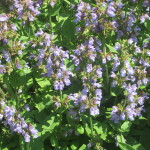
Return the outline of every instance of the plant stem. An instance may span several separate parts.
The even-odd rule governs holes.
[[[19,142],[20,148],[21,150],[25,150],[24,145],[20,134],[19,138]]]
[[[90,124],[91,130],[92,140],[94,138],[93,127],[93,123],[91,115],[90,117]]]
[[[62,98],[63,100],[62,95],[62,90],[59,90],[60,97],[60,101],[62,105]]]
[[[49,6],[49,21],[51,32],[53,31],[52,25],[51,14],[51,6]]]
[[[25,143],[25,150],[30,150],[29,143]]]
[[[108,90],[109,88],[109,78],[108,71],[107,60],[105,65],[106,73],[106,79],[107,87],[107,91],[110,91]],[[103,46],[104,44],[103,49],[104,57],[106,57],[107,53],[106,51],[106,47],[105,42],[106,44],[105,35],[105,28],[104,30],[104,34],[103,32],[104,37],[104,41]],[[105,59],[106,59],[107,58],[105,58]]]

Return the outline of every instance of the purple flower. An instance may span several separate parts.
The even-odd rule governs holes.
[[[102,90],[100,89],[96,89],[95,92],[96,96],[100,99],[102,98]]]
[[[98,107],[96,105],[95,107],[91,107],[90,110],[90,115],[94,116],[99,114],[100,113]]]
[[[12,24],[11,26],[14,31],[17,31],[17,28],[15,24]]]
[[[70,78],[66,76],[63,80],[66,86],[69,86],[71,83],[70,79],[68,79]]]
[[[0,16],[0,22],[7,21],[8,19],[8,18],[5,13],[3,16],[1,13]]]
[[[98,68],[96,71],[97,74],[100,79],[102,76],[102,68]]]
[[[63,77],[63,73],[60,68],[59,70],[58,68],[57,74],[57,78],[60,79]]]
[[[37,138],[38,137],[37,132],[38,134],[38,130],[35,129],[33,125],[30,125],[29,128],[30,133],[32,134],[34,138]]]
[[[35,36],[42,36],[43,34],[44,33],[42,29],[38,29],[40,30],[36,33],[35,32]]]
[[[30,135],[26,133],[24,136],[25,142],[30,142]]]
[[[0,113],[0,122],[3,118],[3,114]]]
[[[121,77],[125,77],[126,75],[126,71],[123,67],[120,71]]]
[[[88,64],[87,63],[86,70],[88,73],[92,72],[92,64]]]
[[[108,8],[106,12],[110,17],[115,17],[115,14],[113,10],[112,12],[112,10]]]

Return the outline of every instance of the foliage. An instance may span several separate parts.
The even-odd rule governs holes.
[[[75,0],[2,0],[0,7],[0,149],[5,150],[88,150],[149,150],[150,144],[150,108],[149,104],[150,84],[150,10],[150,2],[146,0],[142,1],[134,0]]]

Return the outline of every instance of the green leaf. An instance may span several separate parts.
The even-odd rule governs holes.
[[[79,140],[76,140],[72,142],[70,147],[71,147],[72,150],[74,150],[78,149],[79,145]]]
[[[140,142],[146,150],[149,150],[150,146],[150,129],[149,128],[145,128],[141,131],[140,135],[141,134],[140,138]]]
[[[108,132],[107,134],[108,128],[108,126],[104,123],[97,122],[93,124],[93,127],[97,133],[98,134],[100,135],[101,139],[106,140],[107,138],[107,136]]]
[[[35,78],[37,82],[40,86],[42,88],[46,86],[50,86],[50,80],[49,80],[45,78]]]
[[[76,129],[79,134],[83,134],[84,133],[84,129],[82,125],[80,124],[78,124],[77,127],[77,129]]]
[[[24,36],[22,36],[18,39],[21,41],[27,41],[28,39],[28,37]]]
[[[114,47],[107,44],[106,45],[110,51],[110,52],[114,53],[118,53],[114,48]]]
[[[118,134],[117,136],[117,140],[118,144],[120,141],[121,143],[125,143],[125,140],[122,134]]]
[[[46,117],[45,121],[42,123],[42,127],[43,131],[42,134],[46,134],[44,133],[48,131],[50,133],[57,127],[58,127],[60,123],[60,115],[52,114],[51,115]]]
[[[119,146],[121,150],[137,150],[135,149],[131,146],[127,144],[119,142]]]
[[[90,138],[91,136],[91,130],[88,124],[86,123],[85,122],[84,126],[86,133]]]
[[[128,137],[130,138],[127,138],[127,144],[131,145],[134,149],[139,150],[145,150],[143,146],[140,144],[142,143],[140,143],[133,138],[132,137]]]
[[[121,126],[121,132],[129,132],[130,130],[130,128],[132,124],[130,121],[125,121]]]
[[[85,144],[84,144],[78,149],[81,150],[86,150],[87,148]]]
[[[111,96],[116,96],[115,92],[111,91]]]
[[[51,8],[51,16],[56,16],[59,12],[61,8],[61,3],[56,3],[54,7]]]
[[[150,20],[146,20],[144,24],[145,26],[148,30],[149,32],[150,30]]]
[[[70,38],[74,36],[75,32],[75,30],[73,22],[68,18],[64,23],[62,27],[62,36],[63,34],[66,38]]]
[[[39,137],[33,140],[32,139],[30,143],[31,149],[36,150],[44,150],[44,141],[43,143],[42,139],[40,135]]]
[[[51,136],[50,134],[50,141],[52,146],[54,147],[58,147],[58,137],[57,139],[56,135],[52,134]]]

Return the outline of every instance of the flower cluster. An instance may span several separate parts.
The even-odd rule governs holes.
[[[31,0],[27,1],[13,0],[14,4],[13,2],[13,5],[10,6],[10,8],[12,11],[16,11],[17,13],[18,19],[23,19],[24,23],[23,21],[24,24],[27,20],[30,21],[34,21],[35,16],[39,15],[40,13],[40,11],[38,9],[40,8],[40,4],[43,2],[40,0],[39,0],[36,2]]]
[[[99,41],[101,40],[99,40],[95,38],[95,39],[92,37],[90,37],[90,39],[86,41],[82,44],[77,47],[78,48],[73,51],[74,54],[72,55],[71,56],[75,66],[77,66],[77,69],[81,69],[79,68],[84,67],[82,66],[84,63],[84,66],[86,65],[86,61],[88,61],[92,63],[93,61],[94,63],[97,57],[98,59],[98,55],[101,51],[100,46],[103,44]],[[89,67],[90,69],[90,64]]]
[[[51,77],[54,81],[54,89],[57,90],[63,90],[65,86],[69,86],[71,84],[70,77],[74,75],[73,74],[71,71],[72,70],[68,70],[65,63],[65,60],[69,59],[69,56],[68,51],[66,51],[62,50],[62,47],[55,46],[52,41],[53,37],[53,34],[51,35],[47,33],[45,33],[41,30],[34,35],[37,36],[41,36],[42,39],[40,41],[40,49],[38,49],[38,53],[39,51],[37,58],[38,64],[36,65],[40,66],[38,67],[43,66],[42,69],[43,67],[45,71],[46,72],[42,74],[47,77]],[[37,44],[36,45],[37,47]],[[47,65],[44,65],[45,64]]]
[[[21,117],[21,115],[13,106],[9,106],[5,104],[4,100],[1,100],[0,105],[0,120],[5,126],[9,126],[11,131],[11,132],[15,132],[22,135],[23,137],[24,135],[25,142],[30,142],[31,135],[32,136],[34,137],[32,138],[37,138],[38,136],[38,132],[34,127],[33,125],[26,123],[25,119]]]

